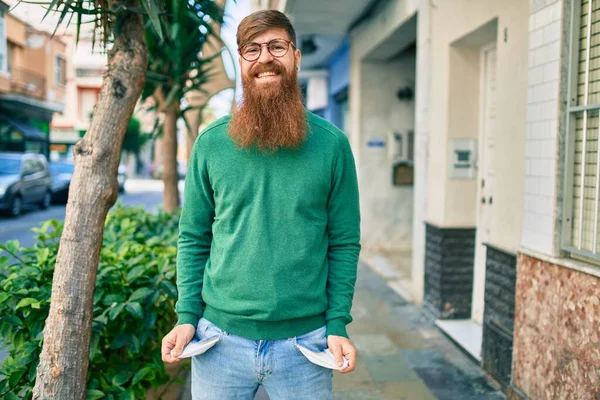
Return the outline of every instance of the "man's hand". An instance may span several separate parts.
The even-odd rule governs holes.
[[[330,335],[327,338],[328,347],[335,357],[335,361],[338,366],[343,366],[343,357],[349,360],[349,365],[343,370],[339,371],[340,373],[345,374],[354,371],[356,362],[357,352],[355,348],[349,339],[341,336]]]
[[[163,339],[161,348],[162,360],[166,363],[176,363],[181,360],[177,357],[183,352],[183,347],[189,343],[193,339],[195,332],[195,327],[190,324],[183,324],[173,328]],[[174,356],[171,355],[171,350],[175,350],[173,352]]]

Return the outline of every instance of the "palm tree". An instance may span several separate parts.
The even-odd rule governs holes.
[[[212,18],[221,21],[222,13],[211,0],[190,0],[186,2],[163,0],[53,0],[47,4],[49,12],[53,11],[59,14],[58,27],[63,22],[75,19],[77,40],[82,23],[92,21],[95,39],[108,48],[108,68],[88,131],[74,149],[75,172],[72,179],[63,232],[60,243],[53,281],[50,311],[45,326],[43,347],[38,368],[33,398],[38,399],[84,399],[86,395],[86,378],[88,366],[88,355],[92,321],[94,288],[106,214],[117,198],[118,186],[116,178],[123,140],[130,118],[143,89],[148,68],[148,46],[146,40],[146,31],[152,31],[159,40],[184,40],[182,26],[176,24],[170,25],[171,16],[168,12],[194,11],[196,26],[203,26]],[[201,76],[193,79],[192,84],[197,88],[207,77]],[[187,54],[168,54],[177,59],[191,56]],[[160,64],[160,60],[152,58],[153,65]],[[152,42],[150,46],[158,46],[158,42]]]
[[[188,93],[202,91],[204,86],[211,78],[214,71],[213,59],[221,54],[205,57],[210,39],[219,39],[214,25],[223,23],[223,8],[218,1],[193,1],[167,0],[164,18],[168,26],[173,27],[170,35],[161,40],[155,31],[149,31],[146,37],[149,50],[149,73],[142,97],[153,97],[159,112],[164,114],[162,130],[163,172],[162,177],[164,184],[164,208],[168,213],[176,210],[180,204],[178,185],[177,156],[177,121],[189,108],[181,108],[181,102]]]
[[[235,96],[236,83],[235,78],[230,78],[226,71],[225,58],[231,67],[235,69],[235,61],[233,55],[220,38],[220,36],[214,35],[210,37],[205,50],[203,47],[203,55],[208,58],[213,58],[211,65],[215,72],[207,84],[202,86],[202,91],[190,91],[186,93],[185,102],[188,105],[186,114],[182,116],[186,122],[187,127],[186,142],[186,161],[189,161],[193,145],[199,133],[199,128],[202,122],[203,110],[208,104],[210,99],[215,95],[227,89],[232,89],[233,93],[230,111],[233,112],[236,105],[236,94]],[[214,32],[220,34],[221,25],[215,23],[213,27]],[[216,2],[224,6],[225,0],[216,0]],[[217,57],[217,53],[221,53],[221,57]]]

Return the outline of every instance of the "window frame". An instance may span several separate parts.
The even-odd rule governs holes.
[[[5,72],[3,73],[8,73],[8,42],[6,26],[6,16],[7,12],[3,9],[0,9],[0,21],[1,19],[0,28],[0,71]]]
[[[600,103],[593,104],[577,105],[578,92],[579,56],[579,49],[582,6],[582,0],[572,0],[571,5],[567,93],[567,101],[565,113],[565,120],[566,132],[564,152],[564,175],[562,180],[563,190],[563,195],[560,238],[560,246],[562,250],[568,252],[572,258],[577,258],[600,263],[600,248],[598,244],[600,209],[600,147],[597,151],[597,161],[595,183],[595,198],[593,242],[591,251],[582,248],[583,218],[585,213],[583,208],[585,168],[587,152],[586,148],[588,128],[586,123],[589,112],[600,113]],[[584,114],[582,175],[574,178],[577,117],[580,113]],[[575,190],[574,179],[582,179],[582,194],[580,198],[579,232],[578,243],[573,243],[573,227],[574,209],[573,199]],[[585,83],[584,96],[588,96],[590,65],[590,56],[592,23],[588,22],[586,52],[586,79]],[[588,1],[588,16],[592,8],[593,0]],[[600,127],[598,141],[600,142]]]
[[[54,60],[54,76],[55,84],[60,87],[66,86],[67,80],[66,61],[66,57],[62,54],[56,54]],[[59,68],[59,60],[62,60],[63,64],[62,63],[62,68]],[[63,76],[64,78],[64,82],[60,81]]]

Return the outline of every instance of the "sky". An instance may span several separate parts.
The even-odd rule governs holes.
[[[225,22],[221,30],[221,37],[229,49],[233,57],[233,65],[224,60],[225,67],[230,78],[234,68],[236,73],[238,86],[236,92],[238,101],[241,95],[241,79],[239,75],[239,69],[237,55],[236,33],[239,22],[250,13],[250,0],[227,0],[225,11]],[[232,92],[228,91],[214,96],[210,103],[211,106],[215,111],[217,117],[229,114]]]

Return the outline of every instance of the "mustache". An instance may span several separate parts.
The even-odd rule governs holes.
[[[272,63],[268,64],[257,64],[251,71],[251,75],[255,76],[261,73],[272,72],[277,74],[284,75],[285,73],[285,68],[282,66],[278,64]]]

